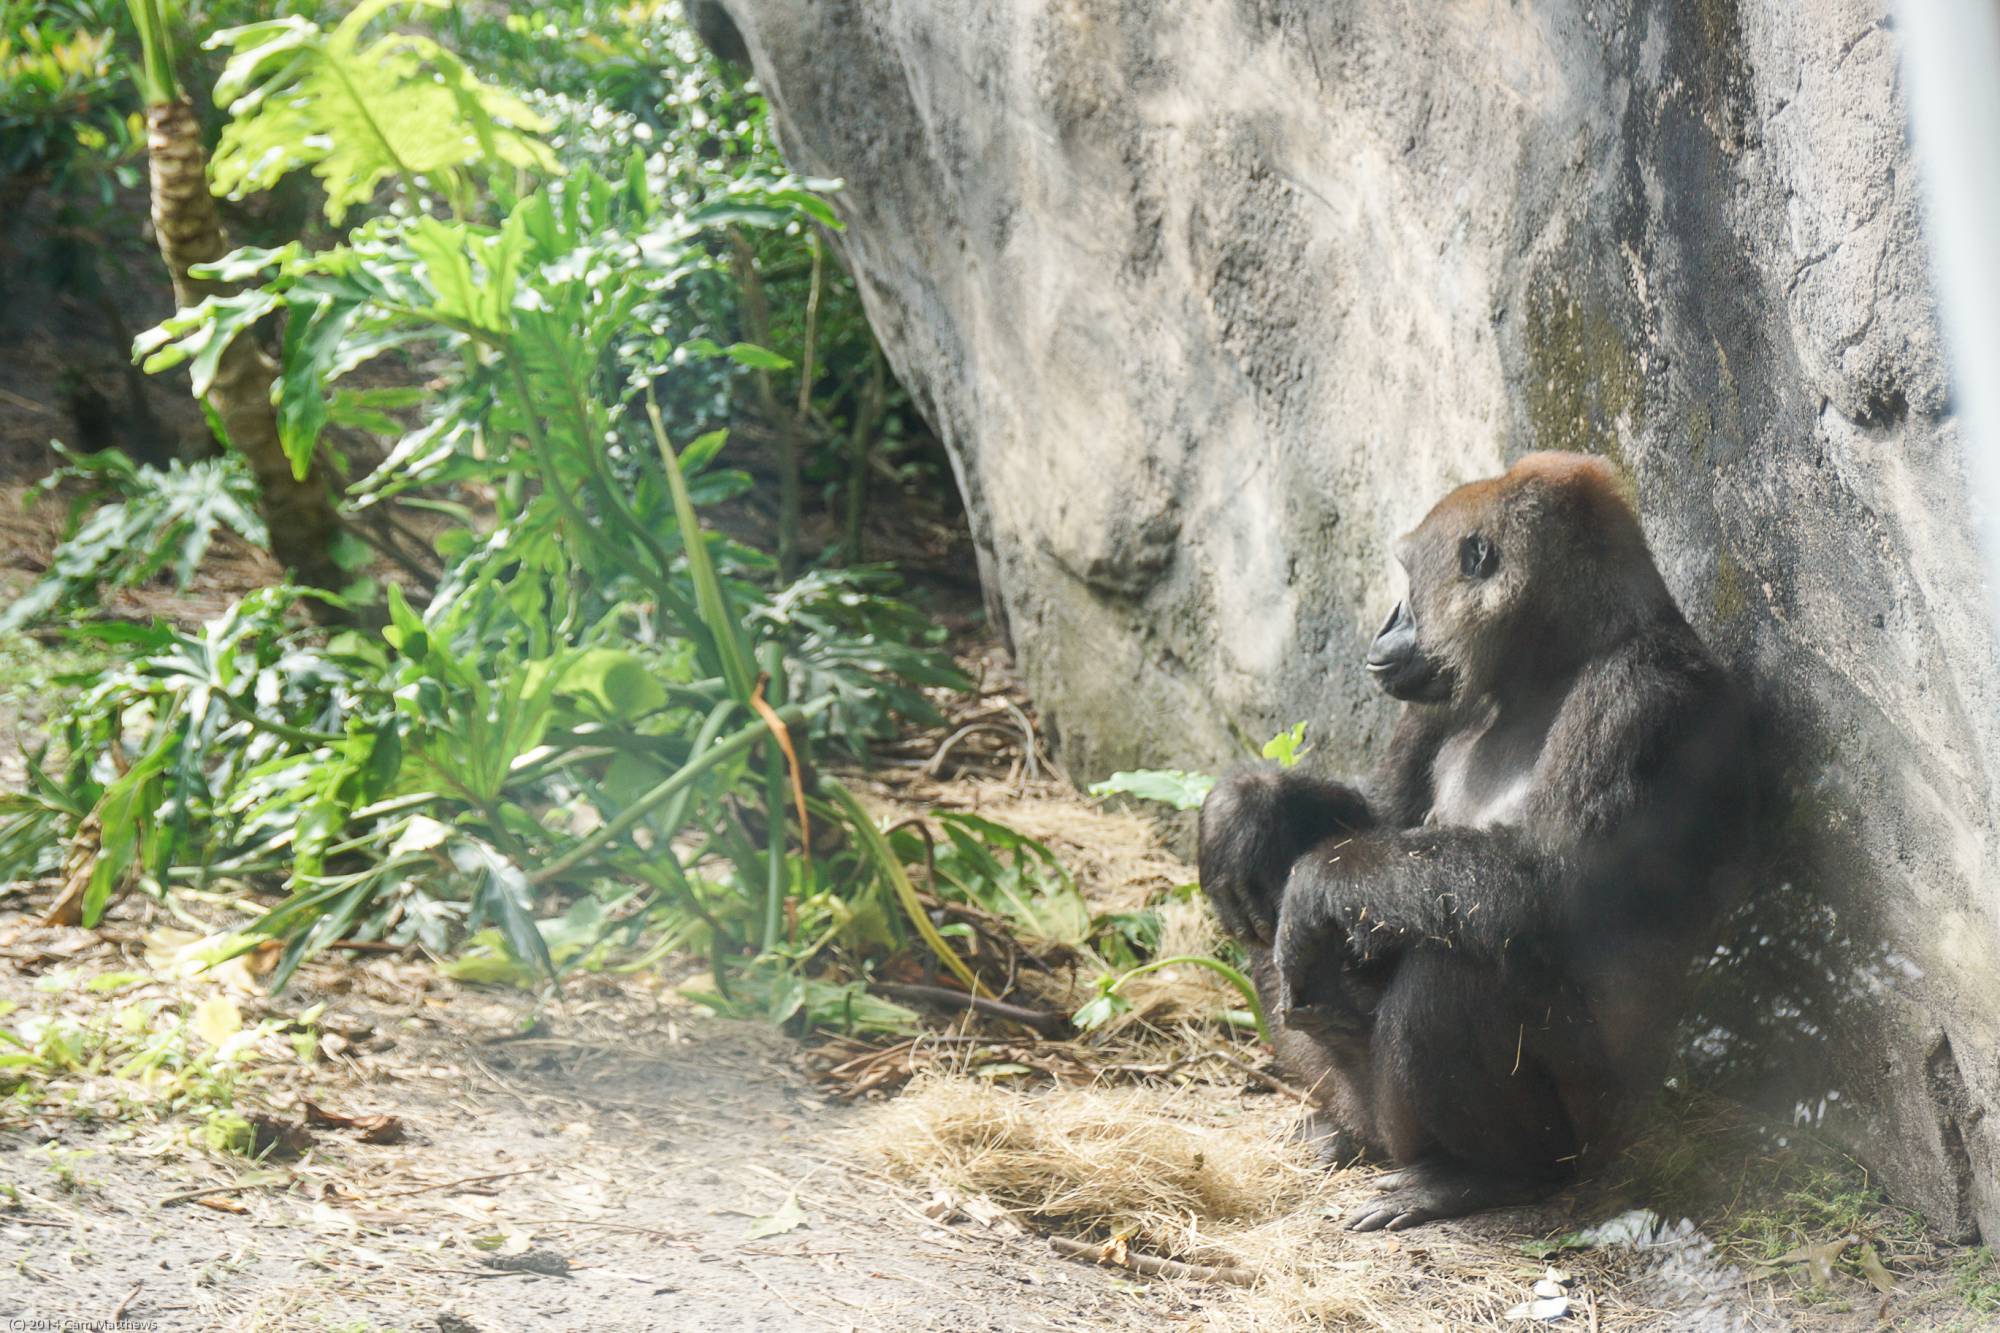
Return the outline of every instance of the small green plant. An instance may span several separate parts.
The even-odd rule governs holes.
[[[54,1142],[43,1145],[39,1151],[60,1192],[74,1195],[95,1187],[95,1183],[84,1174],[84,1166],[95,1153],[88,1149],[71,1149]]]
[[[1954,1289],[1958,1298],[1972,1312],[1986,1314],[2000,1312],[2000,1263],[1989,1246],[1980,1246],[1961,1255],[1953,1264]]]
[[[1204,968],[1217,974],[1240,994],[1259,1040],[1269,1045],[1273,1038],[1255,985],[1243,971],[1214,956],[1182,954],[1153,960],[1120,973],[1103,975],[1098,979],[1097,994],[1074,1013],[1072,1021],[1079,1031],[1090,1031],[1101,1027],[1119,1014],[1129,1011],[1131,1003],[1119,993],[1127,983],[1139,976],[1171,966],[1186,965]]]
[[[1165,805],[1183,811],[1199,809],[1217,781],[1213,775],[1179,770],[1137,770],[1115,772],[1107,778],[1088,786],[1089,794],[1100,797],[1124,795]]]
[[[1886,1229],[1898,1235],[1915,1228],[1914,1218],[1889,1212],[1882,1193],[1841,1165],[1809,1165],[1794,1166],[1780,1186],[1751,1208],[1730,1217],[1721,1227],[1718,1239],[1738,1247],[1757,1262],[1770,1263],[1808,1243],[1853,1234],[1873,1235]]]
[[[1308,724],[1302,721],[1279,733],[1266,742],[1260,752],[1263,757],[1277,761],[1282,768],[1290,768],[1296,765],[1311,748],[1303,743]]]
[[[1030,941],[1074,947],[1084,945],[1093,934],[1090,909],[1061,863],[1045,845],[999,823],[969,813],[944,813],[935,817],[945,840],[933,850],[907,831],[894,840],[900,858],[912,864],[929,857],[932,880],[941,896],[974,904],[1009,923],[1014,933]]]
[[[1124,795],[1169,806],[1182,811],[1198,809],[1218,781],[1214,775],[1180,770],[1133,770],[1117,772],[1087,788],[1090,794],[1101,797]],[[1294,767],[1312,747],[1303,744],[1308,723],[1300,722],[1274,736],[1261,747],[1260,756],[1277,761],[1282,768]]]
[[[24,1014],[0,1005],[0,1103],[25,1112],[54,1112],[105,1120],[177,1114],[201,1117],[233,1110],[244,1085],[257,1083],[300,1058],[284,1035],[293,1023],[275,1018],[246,1027],[232,1002],[215,995],[192,1005],[142,990],[153,978],[136,973],[107,973],[92,977],[55,973],[40,990],[63,999],[43,1011]],[[143,992],[126,999],[123,993],[138,988]]]
[[[256,547],[267,543],[264,524],[256,509],[256,486],[239,458],[230,455],[188,464],[173,462],[163,469],[135,463],[116,448],[79,455],[57,442],[54,449],[69,462],[46,477],[26,498],[29,503],[80,481],[84,485],[73,494],[66,530],[46,575],[0,614],[0,633],[39,621],[57,609],[71,616],[95,603],[106,590],[140,586],[170,568],[176,587],[186,590],[219,530],[228,529]]]

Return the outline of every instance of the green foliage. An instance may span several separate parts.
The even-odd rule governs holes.
[[[85,487],[73,496],[65,534],[48,572],[0,615],[0,633],[37,621],[55,607],[85,607],[108,589],[139,586],[170,567],[177,587],[186,590],[219,529],[227,528],[252,544],[261,546],[268,540],[257,509],[255,485],[240,459],[232,455],[185,465],[175,461],[163,469],[135,463],[115,448],[80,456],[58,443],[54,448],[69,461],[27,494],[29,503],[80,480]]]
[[[1299,722],[1268,740],[1260,751],[1262,757],[1277,761],[1282,768],[1294,767],[1311,747],[1303,744],[1307,722]]]
[[[74,0],[70,3],[45,3],[41,0],[0,0],[0,205],[0,253],[10,248],[29,199],[38,195],[47,201],[47,224],[9,257],[13,272],[0,277],[0,291],[31,273],[86,296],[100,293],[99,263],[121,251],[138,251],[144,242],[116,211],[119,191],[138,184],[145,132],[139,106],[126,74],[117,38],[124,11],[118,0]]]
[[[735,995],[727,1000],[715,992],[697,990],[688,992],[690,999],[720,1012],[735,1015],[756,1015],[774,1023],[795,1022],[806,1028],[826,1027],[844,1031],[901,1032],[915,1028],[918,1015],[908,1008],[869,993],[860,981],[834,982],[787,972],[763,971],[743,978],[737,985]]]
[[[1181,811],[1198,809],[1218,781],[1213,775],[1179,770],[1136,770],[1117,772],[1088,788],[1090,794],[1102,797],[1125,795],[1166,805]],[[1308,723],[1300,722],[1274,736],[1261,747],[1260,756],[1277,761],[1282,768],[1294,767],[1312,748],[1303,743]]]
[[[217,32],[207,45],[233,52],[214,88],[214,100],[231,114],[213,158],[212,175],[217,192],[236,199],[271,187],[290,171],[310,167],[325,188],[325,216],[337,225],[354,205],[370,200],[385,177],[401,176],[413,191],[424,180],[461,202],[468,201],[472,174],[490,181],[510,167],[551,174],[558,168],[550,149],[536,137],[547,125],[517,96],[479,81],[458,57],[420,32],[392,31],[364,43],[365,30],[391,9],[446,8],[445,0],[362,0],[330,33],[297,14]]]
[[[1167,805],[1177,810],[1197,810],[1214,786],[1217,779],[1212,775],[1178,770],[1138,770],[1117,772],[1088,788],[1089,794],[1101,797],[1123,795]]]
[[[49,1000],[28,1013],[0,1001],[0,1107],[30,1116],[56,1111],[108,1119],[150,1113],[178,1112],[213,1118],[228,1115],[244,1086],[276,1073],[300,1058],[287,1030],[304,1030],[310,1019],[267,1019],[245,1027],[233,1003],[218,996],[192,1005],[173,997],[149,975],[129,972],[86,975],[64,969],[39,979],[37,987]]]
[[[1242,997],[1260,1040],[1268,1045],[1273,1040],[1256,986],[1243,971],[1220,959],[1205,955],[1175,955],[1153,960],[1118,973],[1108,973],[1098,977],[1097,994],[1072,1015],[1072,1022],[1081,1032],[1094,1030],[1130,1008],[1130,1004],[1120,993],[1124,986],[1137,977],[1171,966],[1192,966],[1207,969],[1221,977]]]
[[[1953,1265],[1954,1286],[1958,1297],[1972,1312],[1986,1314],[2000,1312],[2000,1266],[1989,1247],[1981,1246],[1962,1254]]]
[[[578,107],[480,80],[437,36],[395,28],[396,18],[439,19],[442,34],[468,27],[453,10],[367,3],[330,31],[296,17],[218,34],[233,54],[217,94],[233,110],[217,158],[217,183],[240,195],[309,169],[325,187],[328,218],[360,220],[333,243],[243,248],[207,271],[237,289],[179,313],[139,340],[147,370],[186,365],[200,394],[233,340],[281,328],[276,406],[282,442],[297,471],[360,438],[381,461],[349,478],[344,503],[356,527],[409,501],[450,519],[434,539],[433,576],[352,594],[380,625],[328,635],[299,616],[297,589],[265,588],[201,627],[98,625],[88,631],[118,654],[59,717],[22,793],[0,801],[0,874],[30,876],[81,863],[91,923],[121,890],[223,882],[274,900],[223,952],[281,940],[274,986],[335,940],[358,936],[465,950],[464,976],[514,983],[610,963],[609,941],[707,951],[718,1004],[780,1020],[901,1028],[912,1016],[864,991],[868,964],[903,943],[898,917],[969,982],[867,812],[828,780],[805,814],[848,824],[853,846],[832,856],[802,854],[781,734],[803,761],[829,743],[859,752],[903,718],[936,719],[925,690],[962,687],[926,617],[895,599],[895,579],[882,569],[814,570],[784,582],[761,551],[709,531],[703,510],[741,494],[749,479],[725,463],[724,419],[743,376],[782,374],[793,358],[730,334],[722,321],[746,236],[801,237],[836,222],[818,183],[786,176],[762,149],[719,165],[684,145],[651,149],[625,112],[605,112],[610,134],[580,132]],[[992,825],[960,823],[951,850],[968,893],[988,893],[1057,937],[1087,932],[1088,916],[1052,858]],[[138,569],[161,570],[171,557],[139,540],[128,499],[93,516],[70,544],[82,568],[91,524],[126,532]],[[175,509],[189,533],[225,517],[219,503]],[[91,467],[149,493],[165,485],[109,460]]]
[[[0,5],[0,180],[40,181],[59,177],[107,149],[115,137],[126,144],[134,137],[130,117],[137,109],[121,93],[125,79],[106,20],[111,4],[55,5],[8,0]]]
[[[1056,856],[1040,842],[996,822],[969,813],[946,813],[936,816],[946,840],[931,852],[931,874],[940,895],[975,904],[1008,922],[1016,934],[1028,940],[1070,946],[1084,945],[1093,933],[1089,907]],[[898,854],[907,862],[917,862],[925,850],[912,833],[896,839]]]
[[[751,625],[794,644],[793,686],[798,693],[829,698],[824,730],[853,755],[866,755],[868,741],[893,736],[900,724],[937,725],[944,720],[922,690],[965,690],[972,683],[939,652],[946,634],[926,614],[892,596],[900,582],[890,569],[878,567],[810,570],[750,613]]]

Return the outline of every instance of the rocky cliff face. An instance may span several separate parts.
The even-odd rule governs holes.
[[[1632,479],[1658,559],[1692,620],[1767,700],[1784,788],[1758,920],[1715,970],[1748,1004],[1717,1002],[1695,1049],[1853,1139],[1901,1192],[1952,1231],[2000,1237],[2000,880],[1995,833],[2000,704],[1925,261],[1892,26],[1878,0],[1441,0],[1195,0],[726,0],[799,169],[844,179],[845,248],[898,371],[951,445],[995,610],[1074,768],[1220,764],[1289,721],[1308,718],[1329,767],[1359,770],[1391,720],[1357,667],[1373,623],[1399,593],[1387,545],[1443,491],[1534,447],[1607,454]]]

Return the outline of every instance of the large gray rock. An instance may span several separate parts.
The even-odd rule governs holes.
[[[1852,1139],[1895,1187],[1951,1231],[2000,1230],[2000,895],[1994,830],[2000,703],[1926,267],[1892,26],[1875,0],[1626,2],[1622,0],[1193,0],[727,0],[799,169],[845,178],[846,249],[895,366],[952,448],[995,610],[1074,769],[1221,763],[1292,719],[1311,719],[1322,759],[1359,769],[1391,720],[1356,666],[1374,621],[1399,593],[1387,545],[1443,491],[1536,446],[1600,451],[1630,475],[1661,564],[1694,623],[1766,696],[1785,780],[1772,868],[1746,945],[1717,964],[1750,1005],[1713,1011],[1695,1049]]]

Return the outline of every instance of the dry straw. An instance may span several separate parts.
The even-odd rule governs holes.
[[[957,1075],[932,1073],[869,1118],[860,1146],[896,1175],[965,1197],[991,1200],[1040,1232],[1092,1241],[1124,1237],[1131,1250],[1201,1265],[1246,1269],[1256,1280],[1247,1289],[1174,1282],[1167,1287],[1214,1328],[1289,1328],[1450,1329],[1488,1327],[1518,1298],[1519,1275],[1496,1267],[1493,1241],[1434,1230],[1423,1234],[1423,1263],[1412,1265],[1407,1240],[1349,1235],[1336,1218],[1371,1192],[1368,1171],[1326,1173],[1294,1138],[1297,1114],[1275,1098],[1252,1112],[1217,1103],[1213,1088],[1178,1090],[1110,1086],[1016,1090]]]

